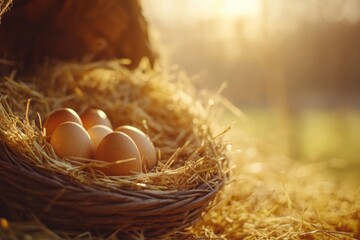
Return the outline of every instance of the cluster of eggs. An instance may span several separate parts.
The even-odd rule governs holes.
[[[106,167],[97,168],[105,174],[111,176],[121,176],[130,175],[136,172],[150,171],[157,163],[157,156],[155,147],[149,137],[143,132],[137,128],[127,125],[117,127],[113,130],[111,122],[105,113],[99,109],[88,109],[79,116],[72,108],[60,108],[50,114],[44,123],[46,136],[58,156],[63,158],[74,157],[100,160],[109,163]]]

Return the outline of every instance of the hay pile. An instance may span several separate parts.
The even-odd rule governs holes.
[[[240,151],[233,155],[233,163],[237,165],[233,172],[233,180],[223,191],[221,202],[210,210],[203,218],[202,222],[194,226],[190,231],[194,239],[320,239],[360,239],[360,190],[357,185],[349,182],[339,182],[335,180],[333,174],[326,170],[326,165],[320,163],[303,165],[285,157],[274,153],[273,149],[263,143],[259,143],[248,138],[237,139]]]
[[[33,215],[58,232],[66,232],[73,236],[91,229],[93,235],[107,236],[119,230],[142,232],[148,236],[157,236],[163,234],[173,234],[195,222],[223,185],[227,175],[228,154],[222,138],[227,129],[215,133],[212,129],[211,106],[207,104],[207,97],[193,99],[194,92],[186,77],[168,76],[164,77],[162,71],[150,69],[148,62],[144,61],[137,70],[131,71],[124,67],[121,61],[110,61],[87,64],[65,63],[40,68],[39,72],[29,77],[24,76],[16,81],[16,76],[5,77],[0,84],[0,120],[1,160],[0,173],[2,180],[0,186],[1,200],[12,219],[23,219],[22,215]],[[147,133],[159,151],[160,162],[151,172],[124,177],[108,177],[93,168],[100,163],[86,159],[72,158],[64,160],[57,157],[41,129],[43,120],[52,110],[60,107],[69,107],[79,112],[91,107],[101,109],[107,113],[114,126],[128,124],[136,127]],[[76,219],[71,211],[78,211],[84,219]],[[112,216],[117,214],[122,215],[114,217],[116,223],[112,223]],[[122,224],[127,218],[129,222]]]

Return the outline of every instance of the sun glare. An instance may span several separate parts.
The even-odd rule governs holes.
[[[192,23],[198,20],[206,20],[220,17],[226,19],[231,19],[240,17],[243,18],[258,16],[261,12],[261,3],[257,0],[202,0],[204,1],[184,0],[171,1],[165,0],[142,0],[142,3],[145,7],[148,16],[161,20],[166,19],[167,22],[187,22]]]
[[[259,14],[260,10],[259,0],[223,0],[222,15],[224,15],[224,17],[229,17],[248,16],[253,16]]]

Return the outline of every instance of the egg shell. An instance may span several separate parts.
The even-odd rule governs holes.
[[[90,108],[92,109],[88,109],[83,113],[82,113],[80,117],[83,123],[84,128],[87,129],[91,128],[92,126],[99,125],[103,125],[108,127],[112,129],[112,125],[109,119],[106,114],[102,110],[98,109]]]
[[[47,137],[51,136],[55,129],[61,124],[69,121],[82,125],[82,122],[80,117],[79,116],[73,109],[69,108],[61,108],[54,111],[49,115],[44,124],[44,128],[46,129],[46,135]]]
[[[92,158],[93,156],[93,144],[88,133],[86,131],[80,124],[72,122],[66,122],[59,125],[54,131],[51,137],[50,142],[54,149],[57,155],[63,158],[71,157]]]
[[[115,129],[115,131],[121,132],[126,134],[134,141],[138,148],[140,153],[143,165],[143,171],[150,171],[157,163],[157,157],[156,150],[152,142],[148,136],[143,132],[139,129],[132,126],[126,125],[122,126],[120,126]]]
[[[104,137],[114,131],[110,128],[106,126],[102,125],[95,125],[88,129],[87,132],[89,133],[90,137],[93,142],[94,152],[96,151],[97,147],[100,142]]]
[[[111,176],[122,176],[131,175],[135,172],[142,172],[142,166],[140,154],[138,149],[134,141],[130,137],[123,133],[119,132],[112,132],[104,137],[99,144],[95,152],[95,159],[113,163],[120,160],[126,160],[131,159],[130,161],[122,162],[110,165],[111,166],[97,168],[105,174]]]

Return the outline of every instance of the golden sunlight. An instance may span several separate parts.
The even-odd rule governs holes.
[[[344,109],[358,109],[360,101],[358,92],[359,84],[359,64],[360,14],[360,0],[330,0],[326,1],[306,0],[175,0],[142,0],[144,12],[151,26],[156,32],[163,50],[162,54],[168,63],[177,65],[191,75],[201,75],[196,83],[198,87],[212,90],[216,89],[225,81],[229,87],[222,93],[233,103],[241,108],[254,122],[259,121],[249,131],[270,141],[292,156],[310,159],[345,158],[356,162],[360,153],[357,146],[360,134],[357,124],[350,125],[344,120],[346,116],[356,122],[360,115],[351,112],[346,114]],[[318,142],[313,133],[320,135],[315,129],[324,129]],[[295,131],[291,130],[295,126],[299,126],[303,127]],[[346,149],[353,149],[344,151],[345,142],[349,142]],[[322,115],[328,116],[326,125]],[[334,118],[331,112],[339,112]],[[326,143],[320,139],[328,139]],[[348,132],[357,134],[344,134]]]
[[[242,1],[234,0],[223,0],[221,1],[222,5],[222,11],[220,11],[221,14],[226,17],[251,16],[258,15],[259,15],[261,10],[260,5],[258,0],[240,0]]]
[[[151,18],[152,18],[154,14],[156,19],[166,19],[166,21],[177,21],[193,22],[198,20],[211,19],[215,17],[218,18],[226,18],[249,17],[259,15],[261,9],[260,6],[259,0],[212,0],[200,1],[186,0],[178,1],[156,0],[143,0],[142,2],[146,15]]]

